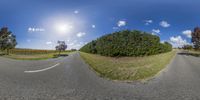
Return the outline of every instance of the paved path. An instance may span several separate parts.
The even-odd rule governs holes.
[[[74,53],[67,57],[63,58],[45,60],[35,61],[25,61],[15,60],[4,58],[0,58],[0,99],[11,100],[200,100],[200,58],[184,55],[177,55],[174,59],[164,71],[153,79],[148,82],[144,83],[135,82],[133,83],[128,83],[114,82],[100,78],[92,71],[88,67],[80,57],[78,53]]]

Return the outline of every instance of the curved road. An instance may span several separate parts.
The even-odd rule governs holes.
[[[74,53],[64,58],[53,59],[37,61],[25,61],[15,60],[4,58],[0,58],[0,99],[9,100],[200,100],[200,58],[185,55],[181,55],[177,54],[174,59],[162,73],[158,75],[153,79],[147,82],[143,83],[138,82],[128,83],[115,82],[103,79],[99,77],[92,71],[89,68],[80,57],[78,53]]]

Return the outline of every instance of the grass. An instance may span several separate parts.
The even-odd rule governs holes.
[[[114,80],[120,80],[127,81],[140,80],[145,79],[151,77],[155,75],[169,64],[170,61],[176,53],[176,50],[173,50],[173,51],[166,53],[151,56],[141,57],[119,57],[121,58],[108,57],[92,54],[81,52],[80,53],[81,57],[90,65],[92,69],[96,71],[98,75],[99,75],[102,77]]]
[[[200,57],[200,51],[190,50],[188,52],[189,55],[197,57]]]
[[[43,60],[52,58],[56,58],[59,56],[55,56],[59,54],[57,53],[48,53],[46,54],[29,54],[31,55],[27,54],[26,55],[20,54],[15,54],[3,55],[3,57],[5,57],[18,60]],[[66,54],[64,55],[71,53],[70,51],[68,52],[62,52],[61,55],[63,55]]]
[[[196,57],[200,57],[200,51],[195,50],[191,49],[193,50],[181,50],[183,51],[177,54],[183,55],[187,55]]]

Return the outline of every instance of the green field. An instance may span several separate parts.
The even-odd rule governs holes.
[[[57,58],[59,53],[57,52],[59,51],[51,50],[45,50],[29,49],[12,49],[11,51],[10,49],[9,55],[3,55],[1,56],[14,59],[21,60],[40,60],[52,58]],[[61,55],[66,55],[74,51],[68,50],[61,52]],[[1,52],[1,54],[5,53],[4,54],[7,52]]]
[[[114,80],[121,80],[125,81],[140,80],[148,78],[153,76],[167,66],[173,57],[176,53],[176,50],[173,50],[173,51],[166,53],[155,55],[143,57],[122,57],[118,58],[114,57],[108,57],[92,54],[81,52],[80,53],[81,57],[91,66],[91,68],[97,72],[97,74],[103,77]]]

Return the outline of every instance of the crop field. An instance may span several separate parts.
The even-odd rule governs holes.
[[[58,51],[54,50],[44,50],[30,49],[11,49],[10,52],[10,54],[23,55],[30,55],[43,54],[55,53]]]
[[[3,55],[6,54],[6,51],[2,51],[1,54],[2,55],[5,57],[19,60],[39,60],[53,58],[57,58],[59,53],[58,51],[54,50],[45,50],[31,49],[27,49],[15,48],[17,49],[13,49],[9,50],[9,55]],[[71,50],[65,50],[67,51],[63,51],[59,54],[65,55],[69,55],[68,54],[74,51]]]

